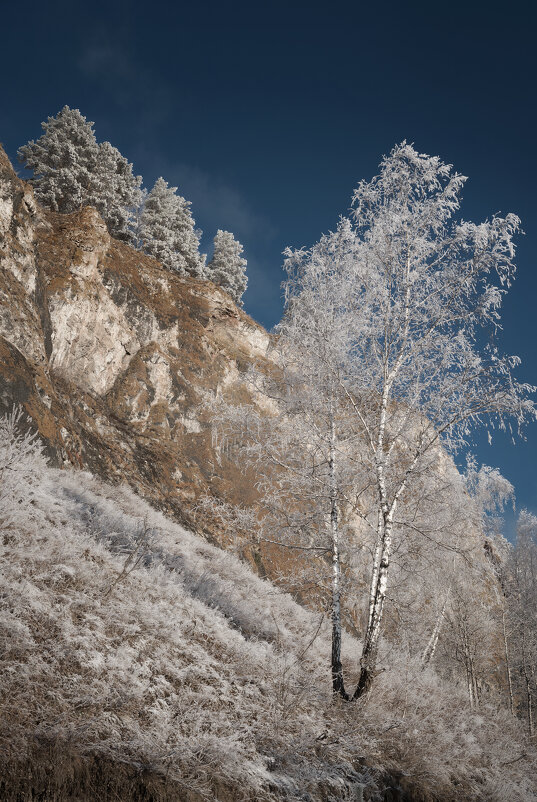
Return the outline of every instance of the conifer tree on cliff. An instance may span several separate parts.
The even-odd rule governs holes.
[[[144,251],[159,260],[165,267],[182,275],[189,275],[201,278],[205,275],[204,259],[199,252],[199,244],[201,233],[195,227],[195,223],[190,210],[190,203],[177,194],[177,187],[169,187],[167,182],[160,176],[147,197],[140,217],[139,230],[139,240]]]
[[[132,165],[108,142],[97,144],[92,122],[86,120],[79,110],[65,106],[58,114],[42,123],[43,135],[36,141],[32,140],[18,150],[19,160],[35,173],[30,181],[34,187],[37,199],[45,206],[60,213],[70,213],[87,204],[97,208],[107,225],[108,230],[113,237],[129,242],[133,242],[133,223],[136,209],[141,201],[141,177],[133,175]]]
[[[36,141],[32,140],[18,150],[19,160],[35,173],[30,181],[34,187],[37,198],[45,206],[60,213],[72,213],[86,203],[91,193],[92,181],[97,166],[98,148],[92,122],[87,121],[78,110],[65,106],[59,113],[41,124],[45,133]]]
[[[142,177],[133,175],[133,167],[109,141],[99,144],[96,169],[92,182],[92,197],[88,200],[101,214],[107,225],[110,234],[117,239],[134,245],[135,239],[135,223],[138,209],[142,201],[143,194],[140,188]]]
[[[213,256],[207,267],[207,277],[215,283],[223,287],[232,297],[238,305],[243,306],[242,297],[247,287],[248,280],[246,274],[247,260],[242,257],[243,247],[240,242],[236,240],[231,232],[218,230],[214,240],[214,251]]]

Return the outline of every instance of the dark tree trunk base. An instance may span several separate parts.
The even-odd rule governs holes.
[[[341,673],[337,673],[332,675],[332,681],[333,691],[334,695],[338,695],[346,701],[350,701],[351,699],[350,695],[345,690],[343,678]]]
[[[362,667],[359,680],[355,691],[353,695],[352,700],[357,699],[364,695],[368,691],[371,686],[373,678],[373,672],[370,668],[366,667]]]

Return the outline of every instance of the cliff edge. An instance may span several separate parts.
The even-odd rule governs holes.
[[[0,146],[0,415],[17,403],[25,408],[56,466],[71,465],[87,469],[109,481],[126,480],[151,503],[185,523],[193,524],[188,511],[200,495],[223,484],[236,487],[235,476],[221,474],[211,443],[210,421],[201,404],[219,393],[224,386],[239,399],[249,393],[240,376],[251,362],[265,360],[271,339],[265,330],[235,305],[229,295],[210,282],[180,277],[163,268],[156,260],[111,238],[98,212],[88,206],[68,216],[41,209],[34,198],[32,187],[18,178]]]

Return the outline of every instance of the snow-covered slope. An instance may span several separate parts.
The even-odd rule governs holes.
[[[96,798],[83,785],[70,797],[66,785],[88,759],[123,768],[118,777],[120,799],[131,799],[122,784],[143,772],[161,794],[190,790],[190,798],[241,798],[273,798],[270,789],[302,787],[334,775],[360,779],[343,753],[335,761],[315,756],[314,744],[327,725],[320,711],[327,700],[323,675],[327,644],[320,615],[309,614],[235,558],[166,519],[126,488],[110,488],[87,473],[70,473],[44,468],[38,457],[19,481],[19,504],[27,507],[3,519],[1,597],[2,687],[0,798],[9,800],[26,787],[29,795],[40,790],[36,769],[52,748],[57,769],[41,781],[51,794],[55,776],[66,798]],[[62,765],[68,753],[75,765]]]
[[[534,800],[531,786],[534,767],[524,753],[515,720],[503,713],[471,714],[454,688],[439,687],[434,674],[392,654],[393,669],[380,678],[366,701],[353,705],[333,704],[329,689],[327,620],[307,611],[231,555],[212,546],[154,510],[127,487],[111,487],[87,473],[47,469],[38,445],[19,433],[16,419],[0,421],[0,711],[0,799],[5,800],[197,800],[356,799],[448,799],[456,786],[464,800]],[[351,657],[359,651],[351,639],[344,645]]]

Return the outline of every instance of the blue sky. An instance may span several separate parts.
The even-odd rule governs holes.
[[[149,187],[160,174],[189,199],[207,251],[217,228],[231,229],[244,245],[249,264],[250,286],[244,302],[248,313],[270,328],[281,315],[281,251],[287,246],[310,245],[348,209],[353,188],[360,179],[375,176],[381,155],[406,138],[422,152],[439,155],[469,177],[464,194],[462,217],[477,221],[497,212],[515,211],[521,217],[526,234],[518,243],[518,279],[505,304],[503,349],[523,357],[519,377],[537,385],[536,321],[537,271],[536,46],[537,5],[526,2],[410,2],[254,3],[250,2],[144,3],[117,2],[81,4],[51,0],[46,4],[29,1],[22,7],[11,4],[2,11],[0,138],[13,160],[18,146],[40,135],[40,122],[67,103],[95,122],[98,140],[109,139],[128,157]],[[498,467],[516,486],[519,505],[537,511],[537,426],[531,426],[526,441],[513,446],[506,436],[495,436],[491,448],[481,436],[476,444],[479,460]]]

